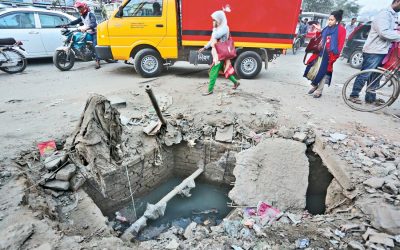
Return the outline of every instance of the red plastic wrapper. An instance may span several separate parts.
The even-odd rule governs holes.
[[[44,157],[51,155],[52,153],[56,151],[56,144],[54,140],[49,141],[43,142],[42,142],[37,145],[41,156]]]

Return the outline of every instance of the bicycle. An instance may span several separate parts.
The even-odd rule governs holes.
[[[371,112],[379,110],[391,105],[396,101],[400,94],[399,72],[400,70],[400,59],[397,54],[397,61],[387,67],[385,64],[385,68],[379,67],[376,69],[370,69],[361,71],[349,78],[345,83],[342,90],[342,96],[346,104],[351,108],[358,111],[367,112]],[[359,94],[359,99],[364,101],[366,94],[376,94],[376,101],[372,103],[364,102],[356,102],[350,95],[353,89],[355,79],[359,76],[367,78],[366,83]]]
[[[294,55],[295,55],[297,51],[304,43],[304,35],[296,35],[296,39],[295,37],[292,47],[292,51]]]

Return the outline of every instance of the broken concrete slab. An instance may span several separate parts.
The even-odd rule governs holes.
[[[293,139],[300,142],[304,142],[307,138],[307,134],[303,132],[296,132],[293,137]]]
[[[47,188],[54,189],[52,190],[67,191],[69,189],[70,185],[71,184],[67,181],[57,180],[53,180],[44,184],[43,186]]]
[[[69,181],[75,173],[76,169],[76,166],[73,164],[68,164],[68,165],[64,167],[60,170],[57,172],[56,177],[57,180]]]
[[[162,125],[163,124],[159,121],[151,121],[150,124],[143,128],[143,132],[147,134],[148,135],[152,136],[157,134],[159,131]]]
[[[187,239],[193,238],[194,237],[193,230],[196,228],[197,224],[196,222],[193,222],[189,224],[185,230],[184,234],[183,236]]]
[[[348,244],[348,246],[351,248],[349,249],[360,250],[365,250],[364,246],[359,242],[352,240],[354,241],[350,241]]]
[[[45,159],[44,164],[47,170],[52,171],[56,169],[61,163],[64,156],[64,153],[56,152],[50,156]]]
[[[306,149],[306,145],[296,141],[277,138],[275,139],[270,138],[263,141],[256,146],[240,153],[236,157],[237,161],[236,166],[233,172],[236,178],[235,187],[229,192],[229,196],[237,205],[252,206],[256,206],[259,201],[267,201],[282,210],[291,209],[300,210],[305,208],[306,202],[306,193],[308,185],[309,163],[305,153]]]
[[[216,141],[222,142],[226,142],[231,143],[233,139],[233,136],[234,126],[232,125],[228,126],[226,126],[223,128],[218,127],[217,130],[215,138]]]
[[[394,247],[394,242],[393,238],[389,235],[384,233],[376,233],[378,234],[373,234],[369,236],[369,242],[373,243],[380,244],[390,247]]]
[[[286,126],[284,126],[280,128],[278,132],[278,135],[286,139],[291,139],[294,135],[295,134],[293,129],[285,127]]]
[[[0,238],[0,249],[22,249],[22,247],[28,238],[32,236],[34,233],[34,228],[33,224],[29,223],[19,223],[10,227],[5,235],[1,235]]]
[[[366,203],[361,205],[360,207],[363,212],[370,217],[371,223],[374,228],[392,235],[396,235],[400,234],[400,208],[395,207],[390,205],[379,202],[371,203],[370,201],[366,201]]]
[[[383,178],[373,177],[363,182],[364,185],[377,189],[381,188],[383,185],[385,181],[385,179]]]
[[[117,108],[125,108],[127,105],[126,100],[125,100],[122,98],[118,96],[111,96],[107,98],[110,102],[111,106]]]

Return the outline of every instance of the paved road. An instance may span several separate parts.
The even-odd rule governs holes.
[[[204,111],[215,109],[221,109],[244,113],[249,112],[265,113],[275,111],[280,113],[280,123],[292,126],[307,123],[320,128],[350,129],[356,124],[366,125],[371,132],[398,139],[399,133],[399,119],[381,112],[373,113],[362,113],[351,110],[344,104],[340,94],[342,84],[346,78],[357,71],[351,68],[343,61],[336,62],[332,87],[325,88],[323,97],[317,100],[307,95],[309,84],[302,76],[303,71],[302,58],[304,54],[300,51],[297,55],[288,54],[279,58],[269,65],[268,71],[263,71],[256,80],[241,80],[240,90],[231,96],[229,82],[223,79],[218,80],[214,95],[205,97],[201,96],[201,92],[205,91],[207,79],[207,66],[196,67],[185,63],[178,63],[157,79],[143,79],[135,73],[133,66],[122,63],[104,64],[100,70],[93,70],[93,62],[77,63],[71,71],[61,72],[52,65],[51,60],[40,60],[30,61],[26,71],[20,74],[10,75],[0,72],[0,145],[3,150],[0,155],[10,155],[27,146],[31,146],[38,142],[63,136],[71,132],[75,126],[88,96],[92,93],[98,93],[107,96],[117,95],[125,98],[132,109],[122,110],[128,116],[140,111],[138,107],[145,108],[150,106],[144,91],[145,84],[152,84],[156,93],[164,93],[173,97],[174,103],[170,110],[182,112]],[[394,108],[386,109],[388,113],[400,113],[400,99]],[[267,98],[278,99],[280,105],[271,105]]]

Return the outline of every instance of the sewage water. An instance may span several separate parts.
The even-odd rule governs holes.
[[[204,223],[207,219],[211,225],[218,224],[228,215],[231,210],[226,204],[231,200],[228,198],[229,186],[224,186],[195,181],[196,187],[191,190],[191,197],[182,196],[178,194],[168,202],[164,216],[156,220],[147,220],[148,225],[138,236],[138,240],[148,240],[156,237],[165,230],[172,226],[176,226],[185,229],[191,222]],[[147,203],[155,204],[174,188],[182,182],[183,178],[174,177],[169,180],[143,197],[135,199],[135,206],[138,218],[142,216],[146,208]],[[118,211],[131,222],[134,222],[134,212],[132,203]],[[111,218],[116,217],[111,214]]]
[[[309,147],[306,153],[310,164],[309,171],[309,176],[308,180],[309,182],[306,197],[306,209],[312,214],[324,214],[326,209],[325,202],[328,187],[332,181],[333,177],[326,167],[323,163],[322,159]]]

